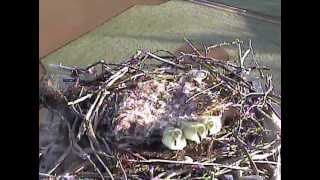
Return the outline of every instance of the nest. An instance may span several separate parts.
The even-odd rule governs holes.
[[[99,61],[84,68],[55,65],[51,66],[61,71],[69,72],[67,76],[58,74],[53,78],[47,78],[42,83],[40,91],[40,103],[49,110],[51,117],[57,117],[48,124],[56,123],[56,138],[50,139],[51,143],[40,143],[40,177],[47,178],[62,178],[73,179],[78,178],[101,179],[162,179],[166,178],[183,179],[198,179],[211,178],[225,179],[229,176],[245,178],[251,176],[258,178],[269,179],[279,176],[277,172],[280,165],[280,117],[276,109],[280,104],[280,97],[274,94],[273,89],[272,76],[267,73],[270,69],[259,65],[255,59],[250,40],[247,50],[242,53],[244,42],[237,40],[233,42],[213,45],[205,47],[205,53],[201,54],[190,41],[186,40],[193,53],[186,53],[182,52],[177,56],[168,51],[161,51],[153,52],[146,50],[140,50],[133,56],[119,64],[111,64],[103,61]],[[163,135],[169,127],[179,129],[183,123],[188,122],[202,124],[203,117],[219,117],[221,125],[215,133],[205,133],[198,142],[187,140],[187,144],[178,150],[171,150],[163,142]],[[239,58],[233,61],[224,61],[207,56],[209,50],[226,46],[239,50]],[[188,62],[182,61],[188,57]]]

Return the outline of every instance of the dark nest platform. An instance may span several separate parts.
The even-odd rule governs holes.
[[[42,117],[40,121],[40,152],[39,157],[40,161],[39,174],[41,179],[204,179],[273,179],[280,178],[280,156],[281,140],[280,136],[281,126],[280,106],[281,98],[273,92],[272,76],[269,68],[259,65],[255,58],[251,42],[246,43],[239,40],[232,42],[206,46],[200,51],[187,39],[187,44],[193,49],[193,53],[182,52],[178,55],[163,50],[154,52],[146,50],[140,50],[134,55],[118,64],[110,64],[103,61],[99,61],[84,68],[59,65],[50,65],[59,72],[49,74],[41,83],[39,91]],[[187,146],[178,150],[171,150],[162,143],[162,131],[167,126],[179,127],[180,117],[187,119],[191,117],[210,116],[218,116],[220,113],[223,127],[217,133],[203,137],[200,143],[187,140]],[[211,50],[224,47],[231,48],[239,52],[238,58],[226,61],[213,58],[208,55]],[[157,104],[161,101],[162,105]]]

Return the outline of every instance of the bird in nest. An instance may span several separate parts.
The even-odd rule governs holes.
[[[112,128],[113,133],[118,137],[127,137],[141,139],[148,142],[148,138],[155,134],[160,135],[162,144],[172,150],[180,150],[186,147],[189,142],[199,143],[208,136],[213,136],[220,132],[223,126],[223,116],[225,105],[222,100],[219,87],[207,91],[205,90],[219,83],[216,80],[209,77],[209,73],[203,70],[191,70],[188,72],[181,72],[172,76],[176,77],[171,79],[152,78],[154,79],[139,82],[135,88],[125,90],[118,93],[121,98]]]

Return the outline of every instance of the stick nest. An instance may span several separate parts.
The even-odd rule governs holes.
[[[257,178],[269,179],[275,176],[280,166],[280,116],[276,109],[280,107],[281,98],[273,92],[272,76],[268,73],[270,69],[259,65],[255,58],[251,42],[244,48],[244,42],[238,40],[228,43],[223,43],[205,47],[202,54],[190,41],[186,39],[187,44],[193,49],[193,53],[182,52],[177,56],[168,51],[156,51],[140,50],[134,55],[118,64],[110,64],[103,61],[99,61],[84,68],[58,65],[52,66],[60,71],[68,72],[68,75],[56,74],[54,78],[49,77],[40,83],[40,104],[48,109],[52,116],[51,124],[55,122],[57,126],[57,138],[44,145],[40,143],[40,177],[57,179],[61,178],[118,179],[199,179],[214,178],[225,179],[229,176],[235,177],[244,177],[253,175]],[[161,129],[175,120],[179,122],[179,117],[193,117],[219,113],[216,106],[228,109],[222,130],[218,134],[204,138],[199,144],[191,142],[182,150],[174,151],[168,149],[161,142]],[[238,57],[232,61],[225,61],[208,57],[207,52],[215,48],[227,46],[238,51]],[[198,75],[189,75],[193,72],[205,72],[204,79]],[[185,58],[192,59],[188,63],[184,62]]]

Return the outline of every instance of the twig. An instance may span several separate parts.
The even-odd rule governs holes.
[[[155,59],[168,64],[175,66],[181,69],[185,69],[185,67],[179,64],[177,64],[168,60],[161,58],[149,52],[145,53]]]
[[[102,142],[106,150],[107,154],[112,154],[111,148],[110,148],[105,139],[98,134],[97,135],[97,136]]]
[[[117,154],[117,160],[119,164],[120,168],[124,175],[124,179],[127,180],[127,175],[122,165],[121,161],[118,156]]]
[[[98,169],[96,165],[91,159],[89,155],[87,155],[86,158],[93,166],[96,172],[97,171],[98,172],[102,180],[104,180],[105,179],[103,175],[99,169]]]
[[[239,138],[238,136],[235,136],[236,140],[241,143],[239,143],[240,146],[244,151],[246,155],[249,160],[250,163],[253,168],[255,174],[258,175],[260,174],[258,172],[259,170],[254,162],[251,157],[251,156],[244,145],[243,144],[243,143]]]
[[[236,43],[236,41],[232,41],[234,42],[229,43],[231,42],[223,42],[219,44],[217,44],[210,46],[207,48],[208,50],[217,48],[218,47],[226,46]]]
[[[49,174],[39,172],[39,176],[50,178],[51,178],[55,179],[57,177]]]
[[[263,115],[273,122],[275,122],[275,124],[279,126],[281,129],[281,122],[278,122],[264,111],[260,108],[257,108],[258,111]]]
[[[128,67],[124,67],[115,74],[110,77],[106,82],[108,82],[100,89],[108,88],[116,81],[122,77],[128,72],[129,68]]]
[[[268,76],[270,75],[267,76],[267,81],[269,86],[268,90],[264,93],[263,104],[262,105],[264,106],[266,102],[267,97],[271,92],[273,89],[272,79],[272,75]]]
[[[177,161],[172,160],[154,159],[150,159],[148,160],[128,160],[129,162],[142,163],[160,163],[177,164],[194,165],[211,166],[215,166],[227,168],[231,169],[247,171],[249,169],[245,167],[241,167],[225,165],[217,163],[207,163],[195,162]]]
[[[241,43],[238,43],[238,51],[239,55],[240,67],[243,68],[241,61],[242,54]]]
[[[172,57],[176,57],[175,58],[177,57],[171,52],[166,50],[157,50],[154,52],[151,53],[154,54],[158,52],[165,52],[172,56]]]
[[[99,110],[106,96],[110,94],[110,92],[106,90],[104,90],[100,99],[99,100],[99,101],[96,107],[95,108],[95,113],[98,120],[93,123],[95,123],[94,126],[94,131],[98,125],[99,122],[97,121],[101,118],[98,118]]]
[[[101,95],[101,91],[99,91],[97,96],[94,102],[90,107],[87,113],[86,112],[85,118],[80,127],[77,137],[80,141],[81,137],[85,131],[86,131],[88,127],[91,122],[90,121],[92,113]]]
[[[79,164],[71,170],[68,172],[72,172],[69,174],[75,174],[76,175],[77,174],[89,165],[91,164],[87,161],[83,161],[83,163]]]
[[[52,169],[48,171],[48,174],[52,174],[62,163],[70,153],[72,148],[72,147],[70,144],[69,146],[65,152],[61,155],[56,164]]]
[[[52,169],[48,171],[48,174],[52,174],[62,163],[70,153],[72,149],[72,143],[70,140],[69,144],[70,143],[66,151],[61,155],[56,164]],[[65,119],[63,115],[59,112],[55,113],[61,118],[62,122],[65,122],[66,123],[69,130],[70,130],[70,126],[69,124]]]
[[[62,65],[62,64],[57,65],[55,64],[49,64],[49,67],[51,67],[55,69],[67,71],[69,72],[78,71],[82,73],[88,73],[88,71],[80,68],[74,68]]]
[[[209,56],[208,55],[208,50],[209,50],[202,42],[202,45],[205,51],[205,57]]]
[[[91,115],[93,111],[96,107],[97,110],[99,107],[99,102],[101,104],[104,99],[104,98],[109,92],[106,90],[105,89],[101,96],[101,90],[98,94],[94,102],[91,106],[85,117],[85,120],[87,128],[87,132],[89,137],[90,145],[94,152],[94,154],[99,161],[103,166],[111,178],[112,180],[114,179],[112,175],[112,174],[108,168],[104,163],[96,152],[95,147],[94,149],[93,142],[95,145],[99,145],[99,144],[96,138],[92,125],[91,121],[92,121]],[[113,81],[111,80],[107,85],[111,82]],[[98,100],[99,100],[101,101],[98,102]]]
[[[171,179],[176,176],[178,176],[185,173],[191,171],[187,169],[188,170],[181,170],[177,172],[173,172],[171,173],[167,176],[166,177],[165,179]]]
[[[92,142],[90,141],[91,148],[94,150],[94,154],[100,163],[101,165],[102,163],[102,165],[112,180],[114,180],[114,178],[111,172],[107,166],[105,164],[100,157],[96,152],[94,147],[93,146]]]
[[[278,152],[278,147],[277,147],[273,149],[272,149],[270,153],[260,154],[258,154],[252,155],[252,160],[263,160],[273,155],[277,152]]]
[[[241,58],[240,60],[241,64],[240,68],[241,67],[242,68],[246,67],[244,65],[244,61],[249,53],[250,51],[250,49],[247,49],[247,50]]]
[[[87,99],[91,98],[93,95],[94,94],[88,94],[76,100],[69,102],[68,101],[68,105],[74,105],[86,100]]]
[[[253,60],[256,65],[256,66],[260,67],[260,66],[256,60],[255,58],[255,54],[254,50],[252,46],[252,42],[250,38],[249,41],[249,47],[250,47]],[[260,77],[264,78],[264,74],[262,70],[259,68]]]
[[[233,171],[229,169],[224,169],[220,171],[215,173],[214,175],[217,177],[218,176],[220,176],[227,173]]]
[[[255,163],[263,164],[267,164],[278,165],[278,162],[268,161],[256,161],[254,160]]]
[[[202,54],[193,46],[194,45],[190,42],[191,41],[186,38],[183,39],[187,42],[187,44],[193,49],[194,53],[195,51],[198,56],[202,56]]]
[[[201,94],[202,94],[211,90],[217,87],[218,87],[224,83],[222,82],[221,82],[217,84],[204,90],[200,92],[195,94],[188,99],[186,100],[185,105],[187,103],[194,98],[200,95]]]
[[[202,59],[206,60],[210,60],[210,63],[212,63],[220,67],[229,72],[241,80],[241,82],[245,83],[245,87],[250,89],[251,91],[252,89],[248,83],[248,82],[243,79],[243,78],[233,71],[226,67],[229,66],[233,67],[234,65],[225,62],[221,60],[216,59],[209,57],[200,56],[191,54],[189,54],[181,53],[185,56],[193,57]],[[221,74],[216,71],[213,70],[208,64],[209,63],[199,63],[209,69],[210,72],[217,73],[225,78],[227,78],[226,76]],[[235,83],[240,83],[235,80],[230,78],[227,79]],[[245,68],[240,68],[243,69]]]

